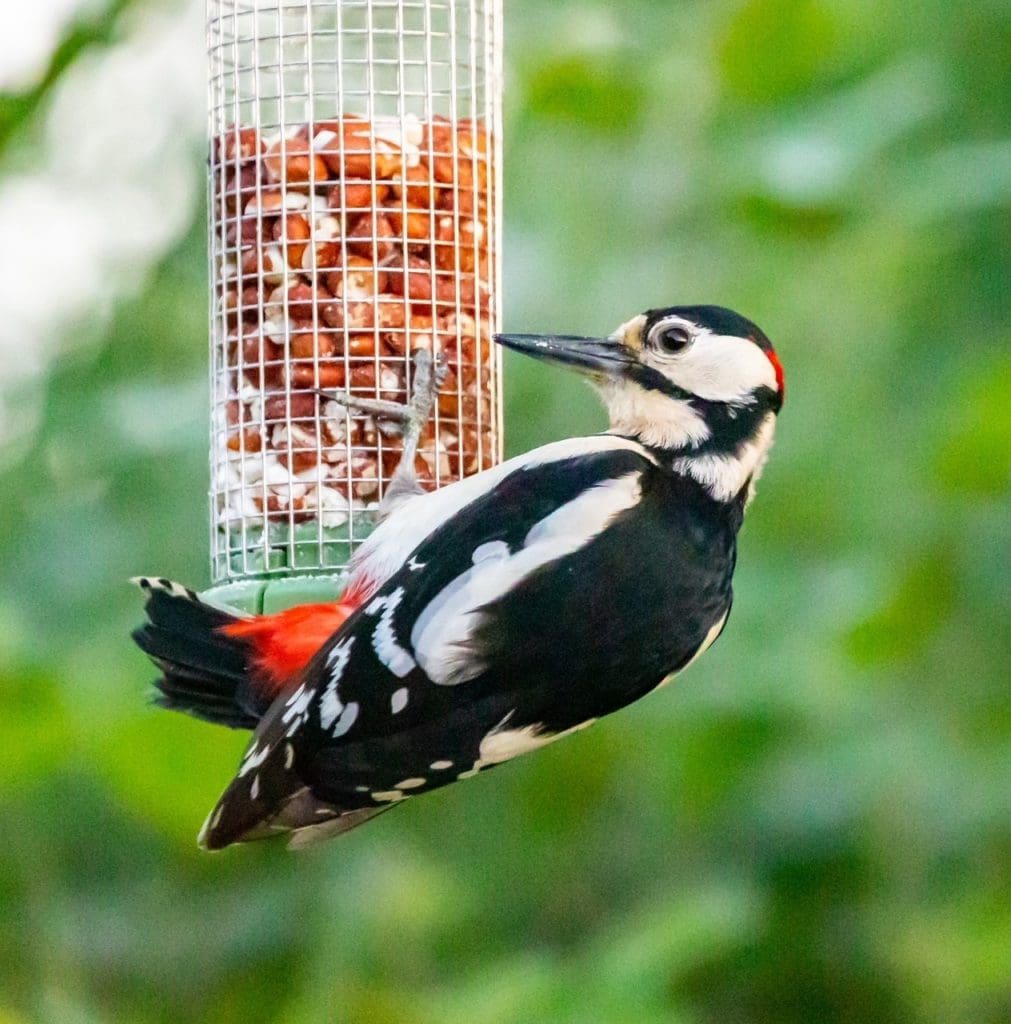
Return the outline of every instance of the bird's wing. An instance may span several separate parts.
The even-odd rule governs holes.
[[[351,621],[317,656],[315,667],[323,680],[331,676],[324,667],[335,659],[346,664],[345,675],[363,682],[350,684],[352,693],[360,684],[369,696],[372,685],[365,682],[369,660],[396,680],[418,672],[422,680],[438,687],[452,687],[477,677],[484,670],[480,653],[474,648],[475,630],[486,610],[536,572],[587,545],[623,513],[636,506],[641,496],[641,474],[653,465],[644,449],[631,443],[614,444],[609,436],[558,446],[512,462],[473,499],[457,503],[451,513],[425,529],[426,534]]]
[[[263,834],[263,827],[313,829],[334,817],[395,802],[522,754],[623,706],[687,660],[727,603],[722,591],[684,630],[668,628],[683,609],[669,565],[692,564],[690,553],[649,550],[668,534],[640,526],[644,506],[661,509],[671,496],[654,494],[668,479],[642,446],[606,436],[580,439],[530,454],[423,529],[423,539],[310,662],[301,686],[277,700],[258,727],[237,778],[212,814],[204,841],[213,846]],[[628,566],[646,564],[658,562],[645,587]],[[680,535],[708,552],[712,550],[675,525],[670,544]],[[611,602],[642,605],[612,614]],[[693,595],[707,589],[691,582]],[[652,584],[671,591],[651,593]]]
[[[565,458],[529,460],[514,467],[491,488],[433,531],[318,655],[307,672],[304,695],[289,706],[286,738],[296,738],[296,748],[314,751],[305,781],[325,788],[367,786],[385,793],[406,779],[426,778],[431,763],[465,760],[464,769],[471,769],[486,734],[508,719],[511,731],[544,723],[537,715],[569,685],[568,675],[547,680],[536,664],[553,662],[563,674],[565,660],[577,661],[580,653],[560,649],[566,629],[555,621],[524,622],[523,593],[543,579],[560,584],[562,607],[554,610],[556,619],[581,612],[565,607],[565,588],[577,584],[581,603],[599,603],[606,611],[612,580],[603,571],[582,582],[567,561],[585,554],[603,534],[617,528],[637,506],[656,465],[639,446],[610,444],[567,449]],[[595,703],[576,698],[571,703],[592,715]],[[580,724],[583,719],[551,724],[554,731]]]
[[[265,822],[280,822],[291,828],[290,808],[306,804],[304,788],[343,811],[375,805],[372,793],[399,793],[395,783],[430,775],[434,764],[473,766],[479,741],[516,707],[513,692],[525,686],[520,674],[504,688],[487,683],[486,639],[479,635],[497,598],[569,553],[579,550],[638,501],[641,475],[654,464],[639,444],[604,435],[549,445],[521,459],[416,501],[425,516],[413,519],[411,501],[382,524],[396,523],[421,541],[402,554],[395,570],[384,569],[385,581],[308,664],[301,686],[277,698],[257,728],[238,774],[210,816],[203,841],[213,847],[261,834]],[[382,543],[407,547],[403,538]],[[326,821],[326,807],[314,812]]]
[[[371,595],[399,570],[413,551],[445,523],[454,518],[467,507],[491,494],[505,478],[519,469],[550,468],[569,459],[625,451],[647,457],[643,448],[632,440],[615,435],[605,434],[560,440],[507,460],[497,466],[431,492],[409,498],[373,531],[352,556],[348,591]]]

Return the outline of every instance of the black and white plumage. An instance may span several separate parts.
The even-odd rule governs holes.
[[[655,689],[714,643],[731,609],[736,536],[769,448],[783,395],[782,371],[770,343],[754,324],[723,308],[700,306],[655,310],[633,318],[607,339],[504,335],[499,343],[584,372],[600,391],[612,421],[608,433],[551,443],[435,493],[407,497],[355,555],[354,576],[370,580],[370,595],[313,657],[297,686],[276,699],[260,721],[235,778],[208,819],[200,840],[210,848],[290,830],[294,846],[335,835],[410,797],[465,778],[595,722]]]

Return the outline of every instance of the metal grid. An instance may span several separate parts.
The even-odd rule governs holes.
[[[444,351],[451,369],[415,463],[421,479],[435,487],[490,466],[501,458],[501,364],[490,334],[499,329],[501,206],[501,1],[306,0],[280,4],[256,0],[208,0],[210,148],[209,215],[211,378],[211,557],[213,582],[321,569],[341,570],[371,525],[371,514],[397,464],[401,444],[396,429],[319,396],[319,389],[403,401],[409,393],[414,349]]]

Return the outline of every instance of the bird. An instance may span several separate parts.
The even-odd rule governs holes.
[[[213,722],[253,731],[235,775],[208,816],[197,841],[208,850],[285,833],[294,849],[337,836],[418,795],[466,779],[576,732],[662,687],[705,652],[722,633],[731,610],[738,534],[772,444],[785,389],[783,369],[772,343],[755,323],[722,306],[689,305],[651,309],[632,317],[607,336],[498,334],[499,345],[582,375],[600,395],[610,420],[605,432],[556,440],[434,491],[424,492],[404,474],[393,506],[352,557],[348,587],[338,604],[300,606],[273,616],[244,617],[206,603],[192,590],[162,578],[142,577],[148,620],[133,636],[161,670],[158,703]],[[414,430],[440,380],[436,371],[410,422]]]

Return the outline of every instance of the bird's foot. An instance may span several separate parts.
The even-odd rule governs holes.
[[[434,356],[425,349],[416,351],[413,364],[414,368],[410,401],[405,404],[376,399],[357,397],[346,392],[338,393],[318,391],[320,396],[356,411],[399,424],[403,440],[401,457],[386,489],[378,510],[378,518],[382,520],[407,497],[423,492],[415,470],[415,460],[422,433],[432,413],[438,392],[448,373],[448,362],[441,352]]]
[[[448,374],[448,364],[443,353],[438,353],[434,358],[428,350],[420,349],[415,354],[413,364],[414,369],[410,401],[406,403],[363,397],[346,392],[315,391],[320,397],[361,413],[400,425],[406,439],[414,430],[419,437],[432,412],[437,394]]]

